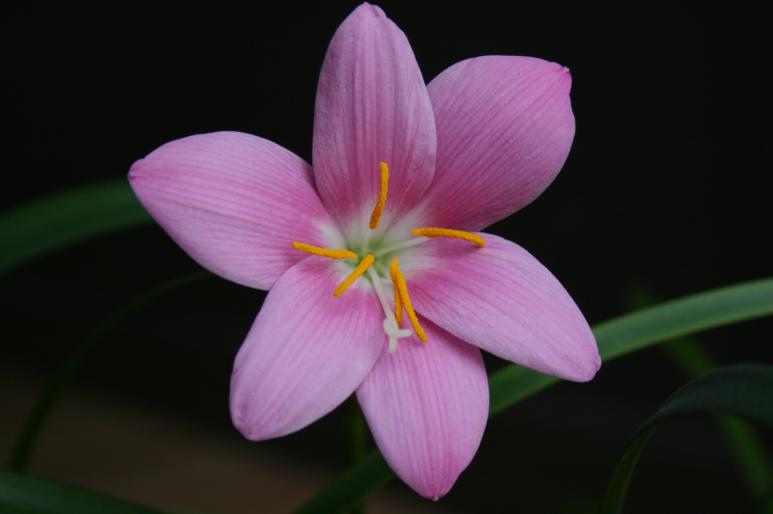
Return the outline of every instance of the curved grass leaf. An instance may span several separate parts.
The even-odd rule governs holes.
[[[136,505],[79,487],[41,479],[35,477],[8,472],[0,472],[0,512],[18,514],[161,514],[159,511]]]
[[[600,514],[617,514],[621,512],[630,481],[642,451],[648,440],[660,423],[676,416],[697,413],[727,414],[747,419],[753,422],[773,427],[773,366],[757,365],[738,365],[723,368],[710,372],[692,381],[674,393],[642,427],[630,442],[612,474],[600,506]]]
[[[632,352],[685,335],[720,326],[773,314],[773,277],[700,293],[654,306],[601,323],[593,327],[602,358],[606,362]],[[385,482],[384,475],[392,476],[384,461],[377,458],[375,450],[367,459],[373,466],[358,466],[348,471],[319,493],[298,512],[311,513],[328,513],[339,512],[347,505],[382,486]],[[510,365],[492,374],[489,379],[490,395],[490,415],[494,415],[523,399],[557,382],[556,378],[538,373],[516,365]]]
[[[734,462],[752,496],[762,502],[760,512],[773,514],[773,466],[768,458],[769,452],[762,436],[756,428],[749,423],[739,419],[727,416],[715,416],[715,422]],[[693,379],[720,366],[713,357],[696,338],[685,336],[668,342],[662,346],[664,352],[676,366],[687,378]],[[635,285],[626,293],[626,302],[630,308],[641,308],[657,303],[655,296],[643,285]]]
[[[715,417],[715,422],[737,468],[745,482],[750,493],[760,504],[759,513],[773,514],[773,467],[768,457],[770,453],[762,435],[752,424],[734,417],[719,415]],[[693,378],[718,367],[712,358],[697,341],[689,338],[681,338],[666,344],[663,348],[666,353],[688,377]]]
[[[179,288],[210,276],[207,272],[199,271],[184,276],[168,280],[136,296],[95,327],[88,335],[77,344],[67,358],[53,374],[26,421],[11,453],[8,466],[12,471],[22,471],[26,468],[40,432],[62,390],[72,379],[88,358],[104,340],[105,336],[117,326],[146,305]]]
[[[322,493],[317,495],[298,510],[297,514],[310,514],[322,512],[342,512],[359,506],[365,492],[373,491],[387,484],[394,476],[380,453],[376,451],[372,451],[361,460],[328,485]]]
[[[0,213],[0,274],[8,272],[30,260],[55,250],[98,236],[148,223],[150,218],[133,195],[126,179],[122,178],[82,186],[48,195],[24,205]]]

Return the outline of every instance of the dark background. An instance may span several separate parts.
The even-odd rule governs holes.
[[[558,179],[534,204],[490,229],[525,246],[560,278],[593,324],[627,311],[624,292],[639,284],[664,299],[771,274],[773,222],[770,129],[770,42],[767,14],[759,3],[682,6],[666,2],[591,4],[583,2],[385,2],[379,4],[407,34],[427,81],[457,60],[485,54],[535,55],[570,67],[577,134],[570,157]],[[0,24],[5,126],[0,207],[9,208],[46,193],[93,180],[125,176],[131,163],[165,142],[190,134],[229,129],[265,136],[310,160],[314,93],[328,39],[356,2],[254,3],[247,7],[178,5],[45,8],[37,4],[9,8]],[[449,495],[436,506],[410,494],[397,482],[385,492],[418,509],[461,511],[577,512],[597,498],[627,438],[684,378],[658,348],[606,364],[592,384],[561,384],[522,403],[490,422],[479,454]],[[212,278],[156,303],[116,331],[79,377],[76,390],[105,395],[114,406],[126,405],[189,430],[199,430],[243,454],[269,455],[328,479],[344,466],[340,411],[292,437],[264,443],[243,442],[228,420],[227,393],[231,362],[263,298],[263,294]],[[197,268],[156,226],[110,236],[52,255],[1,278],[3,397],[32,397],[44,378],[89,329],[139,291]],[[751,512],[754,506],[709,418],[669,424],[651,441],[634,480],[627,512]],[[770,360],[773,323],[763,319],[699,336],[723,363]],[[99,429],[86,423],[78,434],[56,433],[57,441],[76,458],[59,467],[41,461],[31,471],[66,481],[85,462],[107,476],[124,463],[96,457],[86,434]],[[251,483],[255,501],[230,506],[228,512],[261,512],[260,491],[274,488],[270,475]],[[132,499],[194,511],[202,508],[184,494],[147,499],[139,490]],[[133,443],[148,469],[156,469],[164,449],[148,448],[139,433]],[[225,472],[206,478],[208,495],[217,498],[236,478]],[[17,428],[30,402],[3,408],[3,423]],[[202,481],[207,469],[191,471]],[[311,492],[303,489],[294,504]]]

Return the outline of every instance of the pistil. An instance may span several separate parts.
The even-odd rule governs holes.
[[[377,297],[381,305],[385,315],[383,323],[383,328],[389,339],[388,350],[390,354],[396,351],[399,338],[407,337],[411,335],[411,331],[407,329],[400,329],[399,324],[396,320],[394,315],[388,303],[387,296],[382,286],[380,277],[372,268],[368,268],[368,276],[373,286]]]

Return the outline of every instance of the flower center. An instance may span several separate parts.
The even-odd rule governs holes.
[[[419,245],[435,237],[454,238],[472,243],[480,248],[484,248],[484,239],[478,234],[453,229],[432,227],[422,227],[411,229],[412,238],[384,246],[375,245],[371,250],[369,240],[362,249],[330,249],[297,242],[292,243],[293,248],[301,252],[337,260],[351,260],[357,263],[348,276],[332,291],[334,296],[339,297],[347,291],[362,275],[366,274],[384,311],[383,328],[389,340],[389,352],[393,353],[397,347],[397,339],[412,335],[410,330],[401,328],[404,311],[418,339],[426,343],[428,339],[415,311],[409,294],[407,282],[399,266],[399,258],[388,259],[389,255],[404,249]],[[383,161],[379,163],[380,185],[377,200],[369,220],[369,231],[376,230],[386,205],[389,181],[389,166]],[[393,292],[393,309],[389,304],[389,299],[384,287],[385,283],[391,285]]]

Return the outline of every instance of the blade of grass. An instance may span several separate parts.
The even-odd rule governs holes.
[[[773,366],[748,364],[725,367],[707,373],[690,382],[673,394],[641,428],[630,442],[613,472],[601,502],[599,514],[617,514],[621,512],[634,471],[645,445],[660,423],[677,416],[699,413],[726,414],[741,417],[768,426],[773,426],[773,404],[770,400],[773,396]]]
[[[41,394],[22,428],[14,446],[8,464],[10,470],[20,472],[26,469],[36,442],[41,431],[63,389],[83,366],[89,356],[102,344],[109,333],[135,313],[152,302],[184,286],[201,280],[211,275],[203,270],[168,280],[136,296],[99,324],[75,346],[65,361],[57,368]]]
[[[715,420],[724,441],[738,470],[747,486],[750,494],[761,502],[761,512],[773,514],[773,468],[768,457],[769,453],[762,436],[756,428],[741,419],[718,415]],[[719,367],[718,363],[696,338],[685,336],[668,342],[662,346],[663,351],[683,374],[689,378],[695,378]],[[657,302],[656,296],[642,286],[638,285],[630,288],[626,295],[626,302],[630,308],[642,308]]]
[[[150,218],[136,199],[125,178],[84,185],[45,196],[28,203],[0,213],[0,275],[11,271],[29,261],[51,252],[97,236],[150,223]]]
[[[10,472],[0,472],[0,512],[11,514],[161,514],[160,511],[137,505],[86,489],[26,475],[22,475]]]

